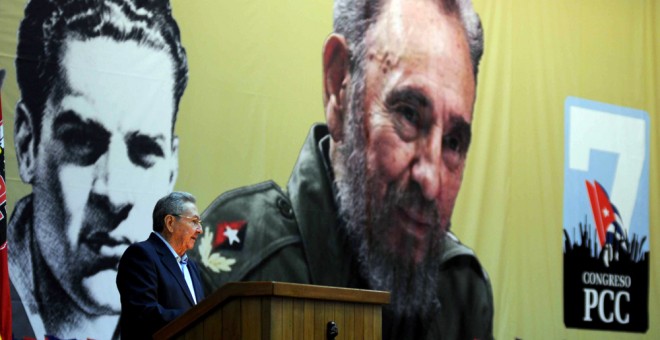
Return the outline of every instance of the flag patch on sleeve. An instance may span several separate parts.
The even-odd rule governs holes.
[[[247,227],[247,221],[219,222],[216,226],[215,238],[213,242],[213,250],[241,250],[245,242],[245,238]]]

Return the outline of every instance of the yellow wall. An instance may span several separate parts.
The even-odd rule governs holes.
[[[660,297],[658,287],[660,237],[657,233],[660,222],[657,148],[659,128],[656,122],[660,98],[660,4],[653,0],[567,0],[545,1],[515,0],[475,0],[476,11],[481,14],[485,32],[486,48],[480,74],[473,135],[464,182],[454,216],[453,229],[464,242],[474,248],[492,278],[496,307],[495,338],[551,339],[568,338],[621,339],[641,336],[637,334],[568,330],[563,325],[562,266],[562,213],[564,134],[564,99],[574,96],[647,111],[651,121],[650,200],[650,230],[651,266],[649,331],[643,337],[660,339]],[[331,28],[332,0],[270,1],[173,0],[173,9],[189,57],[190,82],[182,101],[176,130],[181,139],[177,188],[195,193],[204,208],[219,194],[236,186],[272,179],[284,186],[310,124],[324,120],[321,96],[321,47]],[[13,65],[17,24],[22,16],[23,2],[3,0],[0,7],[0,66],[9,70],[2,93],[7,151],[8,213],[18,199],[31,191],[18,177],[12,135],[14,106],[18,96]]]

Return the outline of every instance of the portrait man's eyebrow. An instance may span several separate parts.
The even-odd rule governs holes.
[[[15,207],[8,226],[10,247],[9,267],[13,293],[14,334],[20,337],[97,338],[110,339],[119,337],[120,298],[115,282],[119,259],[128,246],[147,237],[151,230],[151,212],[156,201],[173,190],[178,175],[178,138],[174,133],[179,105],[188,81],[188,62],[178,26],[173,17],[169,1],[101,0],[70,1],[28,0],[19,29],[16,63],[17,81],[21,96],[16,106],[14,127],[15,143],[19,172],[22,181],[32,186],[32,193],[20,199]]]
[[[62,143],[64,147],[61,157],[81,165],[91,165],[103,154],[107,151],[111,134],[99,123],[92,120],[83,120],[72,111],[65,111],[57,118],[53,124],[53,137]]]

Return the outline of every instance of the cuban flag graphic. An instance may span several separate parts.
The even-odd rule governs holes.
[[[619,247],[624,251],[628,251],[627,240],[627,231],[623,228],[620,215],[615,205],[611,203],[608,195],[604,188],[596,180],[592,183],[586,180],[586,185],[593,215],[601,251],[604,252],[602,256],[605,266],[609,268],[609,264],[613,259],[618,261],[619,255]]]

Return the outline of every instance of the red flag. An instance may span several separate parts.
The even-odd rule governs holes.
[[[12,317],[10,291],[10,284],[8,272],[7,243],[6,193],[5,179],[4,142],[2,111],[2,102],[0,97],[0,340],[7,340],[12,339]],[[0,79],[0,84],[3,82]]]
[[[597,180],[592,184],[586,180],[586,184],[592,209],[593,216],[596,224],[596,228],[601,247],[604,246],[607,229],[611,223],[615,221],[615,213],[607,193]]]

